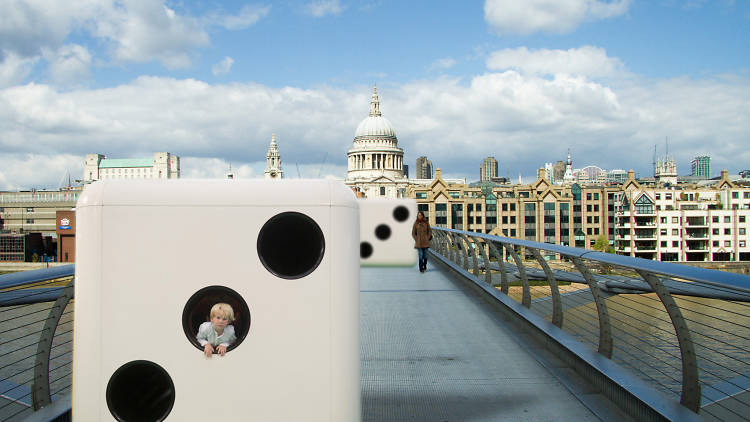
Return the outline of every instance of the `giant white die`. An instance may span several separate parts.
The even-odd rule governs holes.
[[[384,198],[360,199],[360,266],[414,266],[417,261],[417,252],[414,246],[415,242],[411,235],[417,212],[417,205],[415,199],[401,198],[386,199]]]
[[[217,420],[325,420],[348,421],[360,419],[359,344],[359,205],[350,189],[340,182],[316,180],[259,181],[184,180],[98,181],[85,188],[77,204],[77,252],[75,292],[76,310],[74,343],[73,416],[76,421],[135,420]],[[224,293],[240,297],[238,323],[249,324],[243,336],[224,357],[207,358],[189,339],[196,316],[188,311],[209,312],[196,293],[210,286],[220,286],[205,291],[209,303]]]

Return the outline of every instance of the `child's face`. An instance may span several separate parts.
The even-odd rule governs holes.
[[[222,314],[215,314],[211,319],[212,324],[215,330],[218,331],[223,331],[225,327],[229,324],[229,322],[226,316]]]

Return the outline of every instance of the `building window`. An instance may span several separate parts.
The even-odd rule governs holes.
[[[502,224],[508,224],[508,217],[506,216],[502,216]]]
[[[671,193],[667,193],[666,195],[665,193],[665,198],[666,200],[670,200],[672,199],[672,195]]]
[[[667,241],[661,241],[660,244],[660,246],[666,248],[667,246]]]
[[[592,194],[594,195],[594,200],[598,200],[599,198],[599,194],[597,193]]]
[[[507,203],[503,203],[501,207],[502,211],[507,211],[508,209],[508,205]]]
[[[679,229],[672,229],[672,235],[674,236],[678,236],[679,234]]]
[[[592,210],[592,205],[587,205],[586,207],[586,211],[589,212],[593,211]]]
[[[516,204],[514,203],[510,203],[510,211],[515,211],[516,209]]]
[[[728,240],[724,242],[724,246],[727,247],[731,247],[731,241],[728,241]]]
[[[731,233],[731,229],[727,228],[724,229],[724,234],[726,235],[730,235]]]
[[[667,229],[661,229],[660,231],[660,235],[665,236],[668,234],[667,231]]]
[[[516,217],[514,216],[510,216],[510,224],[515,224],[516,222]]]
[[[714,235],[718,235],[720,234],[720,230],[718,228],[714,228],[713,230],[712,228],[712,234]]]
[[[742,216],[739,216],[739,222],[741,223],[745,223],[746,219],[744,215],[740,215]],[[2,211],[2,208],[0,208],[0,211]]]
[[[726,223],[730,223],[731,221],[731,217],[729,216],[725,216],[724,218],[724,222]]]
[[[746,233],[746,229],[744,228],[739,228],[739,235],[745,235]]]
[[[739,199],[739,192],[732,192],[732,199]]]
[[[385,191],[386,191],[385,187],[382,187],[381,185],[380,190],[380,194],[381,196],[385,196]]]
[[[587,223],[590,224],[592,223],[592,218],[591,216],[587,216],[586,219],[587,219]]]
[[[660,200],[661,198],[661,196],[658,192],[656,195],[655,193],[655,198],[656,200]]]
[[[34,212],[34,208],[32,207],[29,207],[27,208],[26,209],[27,214],[29,212]]]
[[[416,195],[416,199],[426,199],[427,197],[427,193],[425,192],[417,192]]]
[[[750,199],[750,192],[744,192],[743,195],[744,198],[746,199]]]
[[[475,217],[476,223],[477,224],[482,224],[482,218],[481,216],[477,216]]]
[[[516,229],[511,229],[510,232],[510,237],[515,237],[516,235]]]
[[[746,242],[744,240],[740,240],[742,241],[739,241],[739,247],[744,248],[746,246]]]
[[[713,216],[712,218],[712,222],[717,223],[719,222],[719,217],[717,216]]]
[[[676,247],[675,248],[679,247],[679,241],[672,241],[672,247]]]
[[[587,193],[586,196],[586,200],[591,200],[592,198],[592,197],[591,193]]]
[[[660,217],[660,223],[665,224],[667,223],[667,218],[665,217]]]
[[[720,242],[718,241],[713,241],[712,243],[713,247],[718,247],[720,246]]]
[[[590,235],[592,235],[592,228],[588,228],[587,230],[587,234]]]
[[[34,222],[34,219],[27,219],[25,220],[26,224],[34,224],[35,220]]]
[[[482,211],[482,204],[476,204],[475,208],[477,212],[478,211]]]
[[[672,223],[674,224],[679,223],[679,218],[677,217],[672,217]]]

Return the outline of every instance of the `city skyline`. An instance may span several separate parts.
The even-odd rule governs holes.
[[[71,179],[81,179],[84,154],[101,153],[113,158],[148,156],[159,150],[180,155],[183,177],[223,177],[231,166],[237,178],[263,177],[268,140],[275,132],[286,177],[346,177],[347,160],[357,123],[367,115],[372,85],[377,82],[383,116],[392,122],[407,165],[426,155],[448,177],[474,181],[482,158],[493,155],[500,162],[499,176],[533,178],[544,163],[564,160],[570,147],[575,169],[593,165],[606,169],[632,169],[641,176],[651,176],[653,145],[663,157],[663,139],[668,137],[679,174],[690,174],[690,161],[699,154],[711,154],[712,177],[725,167],[732,175],[750,167],[750,114],[746,98],[750,98],[750,39],[740,36],[750,23],[750,3],[729,1],[648,2],[624,0],[540,0],[520,3],[510,0],[489,0],[468,5],[450,2],[413,3],[330,0],[248,3],[232,1],[190,3],[130,0],[67,4],[6,0],[7,16],[0,25],[0,190],[56,188],[69,172]]]

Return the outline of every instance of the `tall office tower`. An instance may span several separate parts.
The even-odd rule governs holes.
[[[480,168],[480,181],[488,181],[492,178],[496,178],[498,174],[498,161],[493,157],[486,157],[482,162]]]
[[[416,161],[416,179],[432,179],[433,168],[431,161],[424,156],[419,156]]]
[[[692,176],[701,177],[699,178],[708,179],[711,177],[710,156],[707,155],[695,156],[691,162],[692,172]]]
[[[552,180],[554,180],[554,183],[558,184],[562,182],[565,172],[566,165],[565,161],[559,160],[553,165],[552,176]]]

